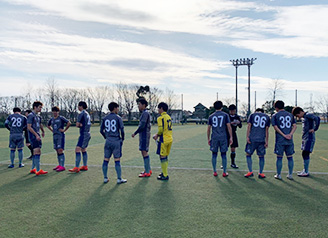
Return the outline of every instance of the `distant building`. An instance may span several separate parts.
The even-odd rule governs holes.
[[[194,111],[192,117],[192,118],[196,118],[203,119],[207,118],[208,114],[208,110],[210,110],[202,104],[201,103],[197,104],[194,108]]]

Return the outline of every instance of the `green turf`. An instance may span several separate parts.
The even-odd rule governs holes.
[[[89,150],[90,171],[72,175],[67,172],[58,173],[51,171],[52,165],[45,165],[41,167],[51,172],[47,175],[38,177],[28,174],[30,162],[25,160],[26,168],[7,169],[9,153],[8,144],[8,132],[4,129],[0,130],[0,196],[0,237],[174,237],[295,237],[299,236],[318,237],[327,237],[327,226],[328,174],[312,174],[310,178],[296,178],[292,182],[283,177],[283,181],[278,181],[273,178],[273,173],[267,171],[267,178],[263,180],[255,178],[247,179],[243,177],[246,164],[243,150],[245,143],[245,127],[238,131],[240,146],[237,151],[237,162],[241,169],[231,171],[229,178],[213,178],[211,170],[211,154],[208,148],[206,138],[206,125],[174,126],[174,142],[168,164],[176,169],[169,169],[170,180],[166,182],[157,181],[155,177],[141,179],[137,177],[143,163],[138,147],[138,138],[132,139],[130,135],[136,127],[126,127],[127,138],[123,150],[122,169],[123,177],[128,179],[128,184],[116,185],[115,180],[116,176],[112,160],[109,168],[110,182],[104,185],[101,169],[103,157],[103,140],[96,127],[92,127],[92,137]],[[327,148],[328,136],[328,125],[321,125],[317,135],[315,150],[311,158],[310,171],[328,172]],[[74,148],[77,140],[78,130],[72,127],[67,133],[66,142],[66,164],[74,164]],[[52,148],[52,139],[48,130],[43,142],[41,162],[54,165],[57,161]],[[275,157],[273,153],[274,141],[274,134],[271,128],[269,148],[267,152],[265,170],[275,170]],[[295,171],[303,168],[300,153],[301,124],[295,134]],[[156,144],[152,141],[150,152],[151,162],[155,176],[159,171],[160,162],[154,152]],[[254,169],[257,169],[258,159],[254,156]],[[288,166],[285,159],[283,171]],[[24,149],[24,153],[28,156],[28,151]]]

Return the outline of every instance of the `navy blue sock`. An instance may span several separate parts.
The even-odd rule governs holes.
[[[227,165],[227,160],[226,153],[224,152],[222,152],[221,155],[222,160],[223,172],[226,173]]]
[[[262,175],[263,171],[265,162],[264,156],[260,156],[259,159],[259,173],[261,173]]]
[[[117,179],[121,179],[121,168],[120,161],[115,161],[115,168],[117,175]]]
[[[85,151],[86,152],[82,152],[83,160],[83,165],[86,166],[87,166],[88,156],[87,152]]]
[[[19,163],[20,164],[22,164],[23,156],[23,149],[19,149],[18,151]]]
[[[236,152],[231,152],[230,156],[231,160],[231,163],[232,165],[236,163],[235,162]]]
[[[32,155],[32,164],[31,169],[32,171],[35,167],[35,155]]]
[[[11,150],[10,152],[10,156],[11,164],[13,165],[14,164],[15,154],[15,150]]]
[[[80,165],[81,157],[81,153],[80,152],[76,152],[76,160],[75,167],[79,167]]]
[[[60,154],[57,153],[58,166],[59,165],[61,165],[60,158]]]
[[[279,175],[281,174],[282,166],[282,161],[283,157],[279,156],[277,156],[276,167],[278,176]]]
[[[288,161],[288,164],[289,174],[292,175],[293,171],[294,164],[293,157],[287,157]]]
[[[108,178],[107,174],[108,170],[108,165],[109,161],[104,160],[103,163],[102,167],[104,178]]]
[[[212,152],[212,163],[213,171],[216,172],[217,159],[217,155],[219,155],[215,152]]]
[[[65,157],[64,153],[59,155],[58,154],[59,165],[64,167],[65,161]]]
[[[246,157],[248,169],[249,169],[249,172],[252,172],[252,159],[250,155],[247,155]]]
[[[40,155],[35,155],[35,165],[37,173],[39,170],[40,172]]]
[[[143,156],[144,162],[145,173],[150,173],[150,160],[149,155],[144,157]]]

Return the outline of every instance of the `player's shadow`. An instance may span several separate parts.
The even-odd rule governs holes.
[[[328,186],[328,179],[323,179],[315,175],[310,174],[312,175],[308,178],[302,178],[305,179],[311,179],[324,185]]]

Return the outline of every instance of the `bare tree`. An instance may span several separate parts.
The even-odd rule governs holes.
[[[126,113],[128,116],[128,122],[130,122],[131,121],[133,109],[134,109],[136,105],[136,101],[137,97],[136,93],[139,87],[135,84],[126,84],[121,82],[121,83],[116,84],[116,91],[118,95],[118,103],[123,113]]]
[[[108,86],[100,86],[93,88],[89,88],[88,91],[90,99],[90,108],[92,108],[98,115],[99,121],[101,121],[102,117],[102,113],[103,107],[106,101],[109,101],[111,98],[111,94],[110,87]],[[93,115],[93,119],[94,121],[94,117]]]
[[[328,95],[324,95],[326,96],[321,96],[317,102],[316,103],[317,106],[319,111],[323,114],[325,122],[328,122]]]
[[[242,116],[247,116],[248,110],[248,104],[244,102],[240,104],[239,110],[239,114]]]
[[[68,116],[72,122],[75,122],[76,120],[77,109],[78,103],[80,99],[79,91],[77,89],[67,88],[63,90],[61,95],[62,109],[66,111]]]
[[[164,97],[163,98],[165,103],[167,103],[168,107],[168,113],[170,114],[172,109],[176,108],[178,103],[177,104],[178,98],[178,97],[174,92],[174,91],[168,88],[166,88],[164,93]]]
[[[50,107],[54,107],[58,102],[58,91],[59,91],[57,87],[57,81],[53,78],[49,78],[46,80],[45,89],[45,95],[49,101],[50,105]]]
[[[229,98],[223,98],[222,100],[223,104],[227,106],[228,107],[230,107],[228,106],[235,103],[235,98],[233,97]]]
[[[150,90],[148,98],[148,104],[152,118],[153,124],[154,124],[156,120],[157,110],[157,105],[158,105],[163,94],[163,91],[160,89],[156,87],[151,87]]]
[[[274,101],[275,102],[277,97],[281,95],[282,94],[281,90],[282,91],[284,87],[284,84],[282,80],[278,79],[272,79],[269,85],[268,91],[269,90],[270,101],[272,101],[274,105]]]

